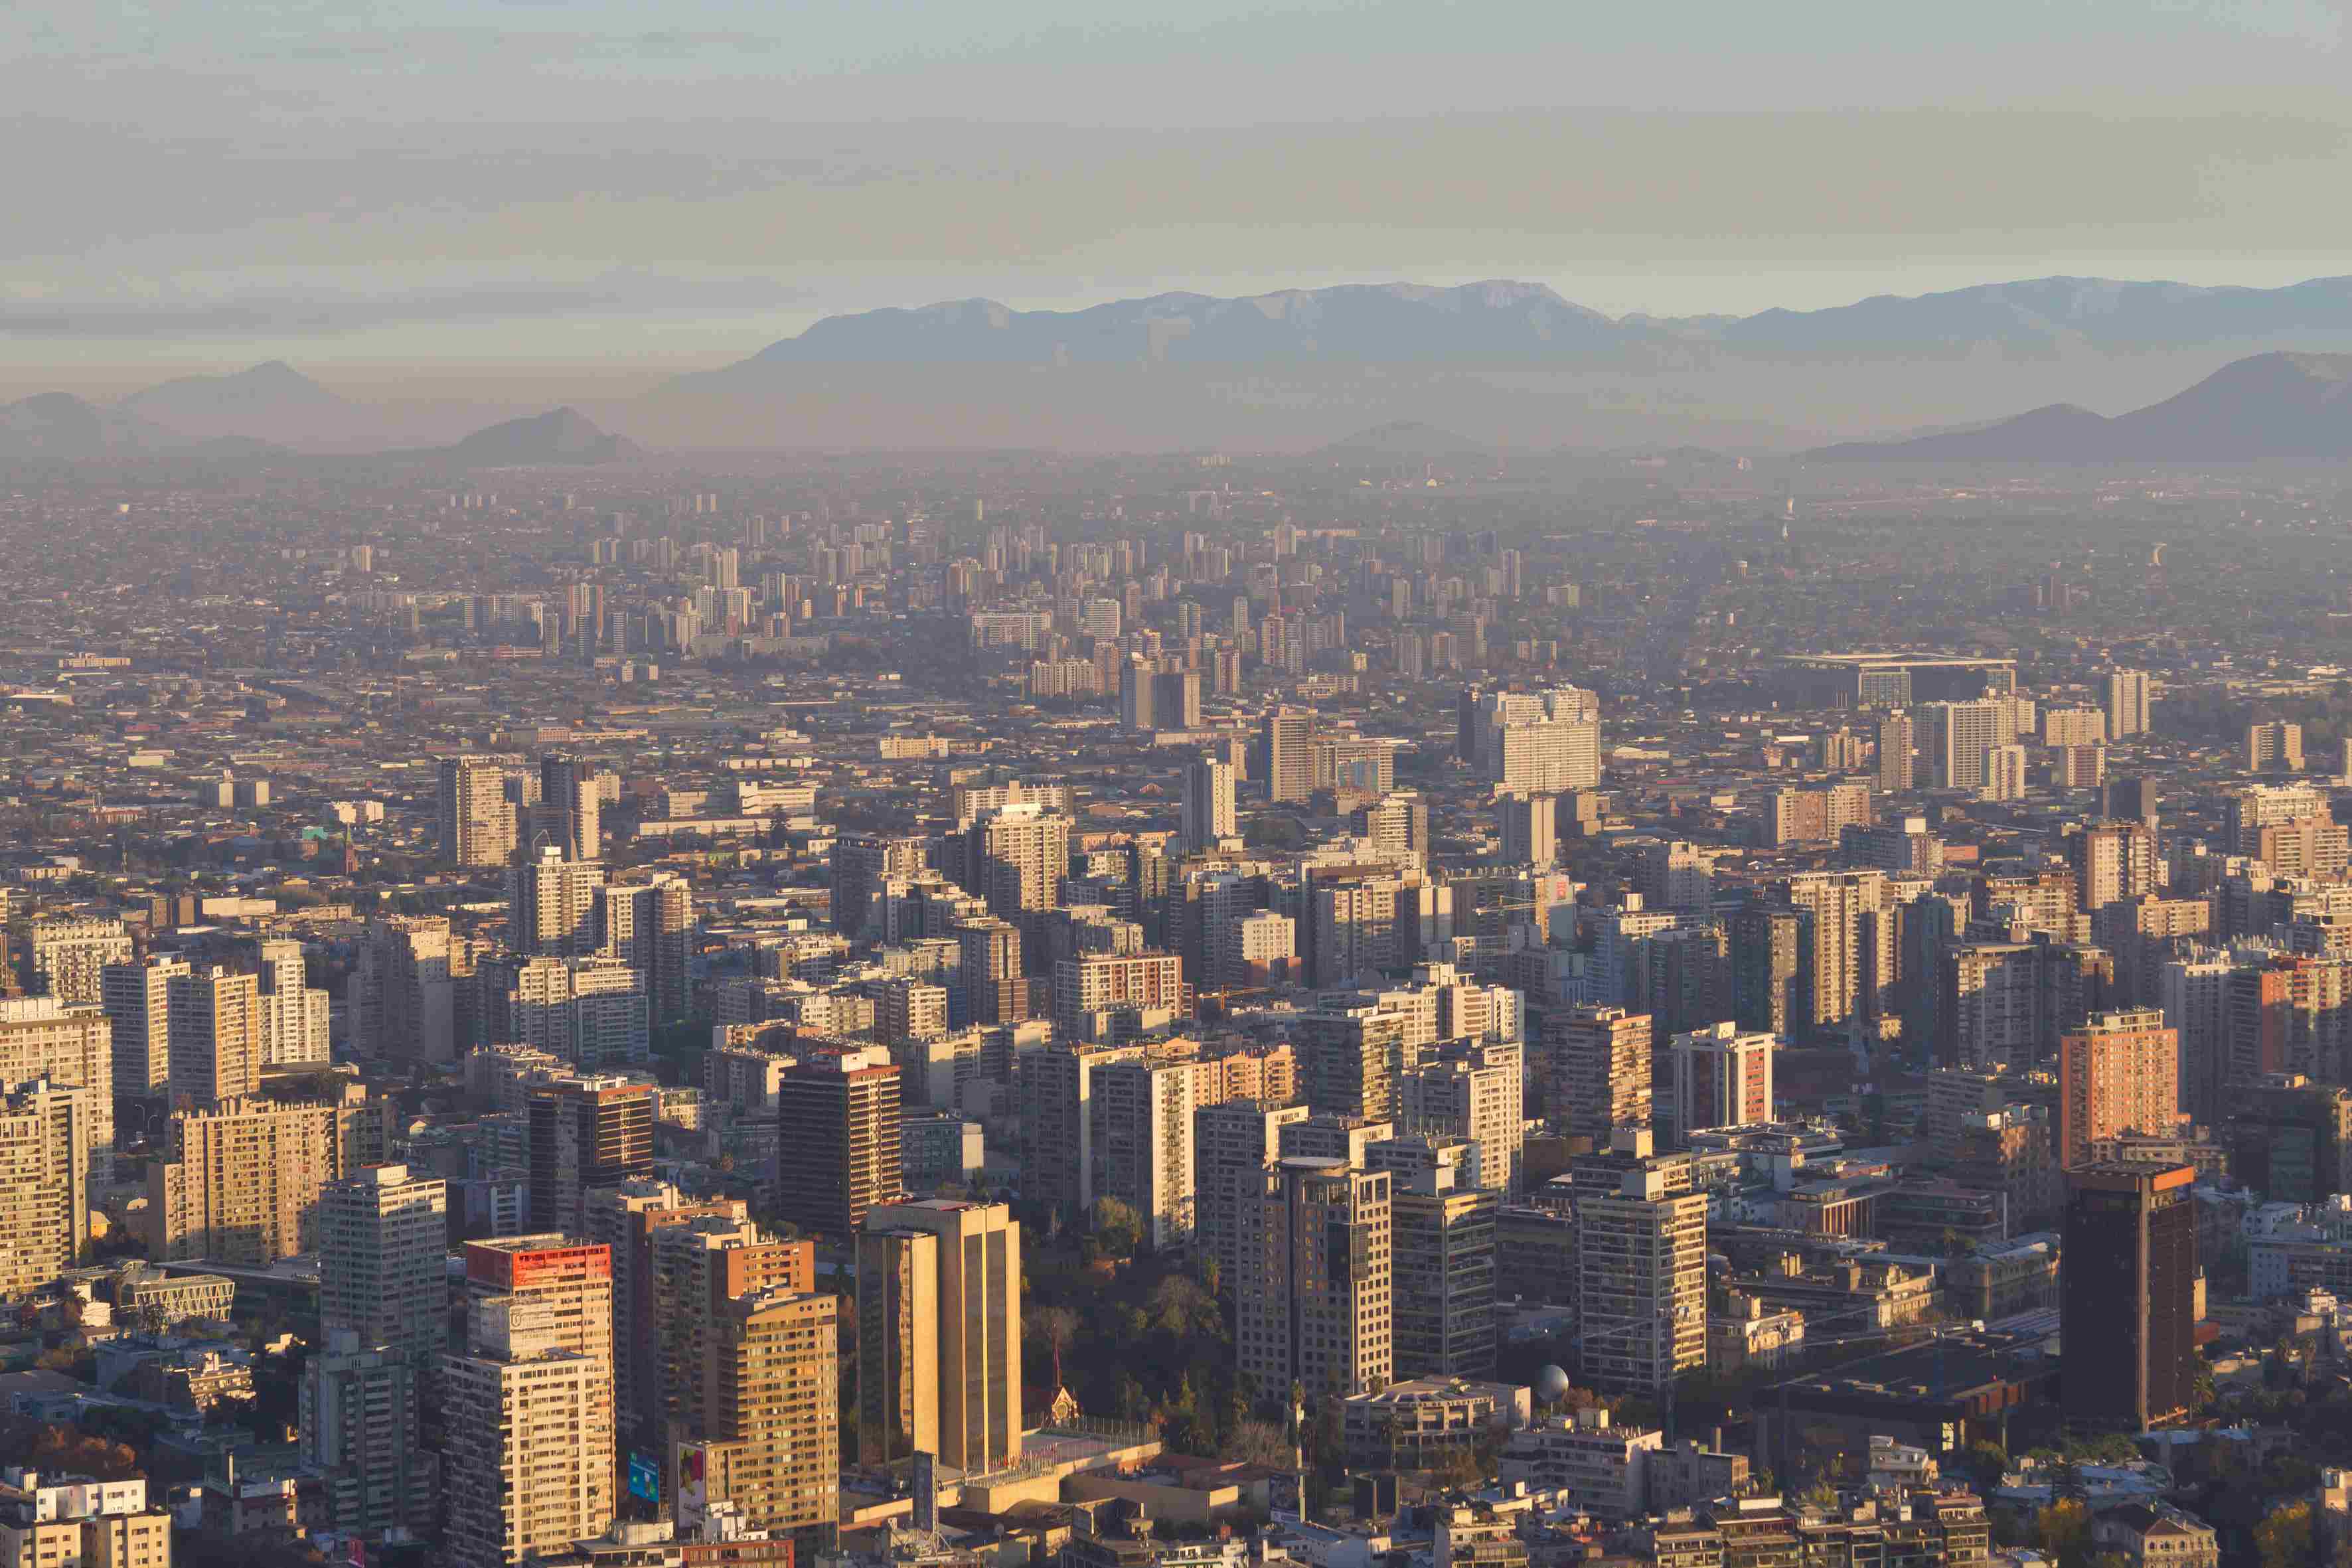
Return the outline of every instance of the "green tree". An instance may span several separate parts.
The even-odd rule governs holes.
[[[1107,1195],[1097,1199],[1089,1214],[1091,1238],[1101,1256],[1123,1260],[1132,1258],[1141,1245],[1143,1232],[1140,1217],[1132,1206],[1117,1198]]]
[[[2312,1507],[2306,1500],[2270,1510],[2253,1529],[2254,1543],[2261,1568],[2308,1568],[2313,1557],[2315,1530]]]
[[[2090,1516],[2088,1507],[2077,1498],[2059,1497],[2037,1511],[2034,1521],[2034,1541],[2039,1549],[2058,1562],[2060,1568],[2085,1568],[2089,1545]]]

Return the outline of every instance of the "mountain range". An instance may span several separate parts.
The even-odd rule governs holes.
[[[256,373],[196,378],[164,384],[105,409],[66,393],[41,394],[0,406],[0,458],[44,464],[68,463],[119,457],[179,455],[217,459],[248,458],[330,463],[361,458],[468,468],[603,463],[641,457],[644,449],[624,437],[607,434],[578,411],[567,406],[486,426],[451,445],[362,453],[306,454],[238,432],[240,421],[222,418],[224,409],[235,409],[235,393],[221,400],[214,389]],[[186,425],[168,426],[149,416],[160,409],[168,416],[194,411]],[[274,374],[296,374],[282,366],[262,366],[257,370]]]
[[[2150,409],[2108,420],[2091,408],[2132,406],[2151,385],[2190,386],[2240,361],[2285,353],[2290,362],[2352,353],[2352,276],[2264,289],[2056,277],[1749,316],[1610,316],[1529,282],[1355,285],[1230,298],[1170,292],[1067,311],[1021,310],[982,299],[828,317],[720,368],[682,375],[643,395],[598,400],[593,383],[567,392],[571,420],[500,401],[470,383],[431,404],[407,384],[403,405],[331,389],[284,363],[168,381],[103,408],[58,393],[0,407],[0,458],[264,447],[279,451],[442,457],[457,462],[607,460],[638,449],[600,439],[684,449],[814,447],[1382,451],[1392,457],[1509,448],[1592,450],[1643,447],[1815,450],[1826,461],[1857,456],[1830,442],[1931,432],[1942,447],[1874,447],[1871,455],[1917,458],[1935,452],[2115,453],[2155,450],[2133,433],[2162,425]],[[463,432],[523,416],[553,421],[534,432],[446,447]],[[2268,449],[2252,434],[2213,440],[2216,451]],[[2326,448],[2326,416],[2288,445]]]
[[[2352,458],[2352,355],[2273,353],[2241,359],[2171,397],[2111,418],[2071,404],[2050,405],[1978,428],[1949,431],[1895,442],[1839,444],[1805,454],[1812,461],[1979,461],[2045,463],[2325,461]]]

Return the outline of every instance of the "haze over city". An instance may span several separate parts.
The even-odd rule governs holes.
[[[735,0],[235,0],[205,7],[28,2],[0,9],[12,181],[0,268],[0,1568],[2346,1568],[2352,1561],[2352,14],[2338,1],[1989,0],[1967,8],[1459,4],[753,5]]]

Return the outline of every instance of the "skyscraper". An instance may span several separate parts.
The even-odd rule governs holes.
[[[1466,1150],[1459,1140],[1423,1135],[1377,1143],[1370,1152],[1375,1165],[1391,1173],[1393,1372],[1398,1378],[1441,1377],[1490,1379],[1496,1372],[1496,1327],[1495,1312],[1497,1193],[1470,1181]]]
[[[505,765],[487,757],[467,755],[442,759],[439,771],[439,847],[442,859],[464,867],[506,866],[517,846],[516,808],[508,801]]]
[[[659,1023],[683,1017],[688,1012],[688,965],[695,918],[689,887],[685,879],[672,870],[633,874],[631,880],[605,884],[593,889],[597,952],[626,962],[639,975],[639,987],[646,996],[649,1021]]]
[[[888,877],[914,875],[925,868],[929,842],[921,837],[886,837],[868,835],[845,835],[835,840],[831,854],[831,924],[834,931],[855,939],[864,932],[881,880]]]
[[[566,859],[592,861],[601,858],[601,795],[590,764],[576,757],[550,753],[541,759],[541,796],[539,824]]]
[[[1231,1298],[1241,1274],[1242,1205],[1263,1202],[1265,1173],[1278,1156],[1281,1128],[1306,1120],[1311,1111],[1305,1104],[1272,1105],[1256,1099],[1238,1099],[1223,1103],[1199,1105],[1194,1113],[1194,1159],[1198,1194],[1195,1216],[1196,1245],[1217,1260],[1220,1293]]]
[[[2077,1431],[2138,1431],[2181,1417],[2195,1406],[2196,1367],[2194,1297],[2198,1256],[2193,1168],[2132,1163],[2089,1163],[2068,1172],[2061,1298],[2061,1332],[2070,1349],[2060,1390],[2066,1421]]]
[[[318,1201],[317,1232],[320,1264],[320,1322],[323,1330],[351,1330],[364,1348],[384,1347],[413,1360],[442,1352],[448,1339],[448,1289],[445,1262],[449,1251],[446,1183],[399,1164],[368,1166],[323,1187]]]
[[[780,1147],[778,1161],[779,1211],[782,1218],[806,1231],[847,1238],[874,1207],[892,1202],[902,1190],[899,1140],[900,1103],[899,1070],[879,1047],[812,1056],[785,1071],[778,1093]]]
[[[1286,1156],[1265,1173],[1258,1202],[1242,1205],[1242,1271],[1236,1288],[1238,1365],[1264,1389],[1286,1390],[1297,1382],[1313,1397],[1377,1391],[1391,1382],[1393,1371],[1391,1176],[1352,1168],[1343,1160]]]
[[[257,1098],[227,1101],[215,1108],[173,1115],[166,1136],[167,1158],[152,1161],[147,1171],[150,1257],[159,1260],[196,1258],[257,1266],[319,1247],[319,1197],[327,1184],[383,1156],[380,1146],[387,1102],[281,1103]]]
[[[580,1233],[584,1226],[584,1194],[589,1189],[616,1185],[652,1173],[655,1085],[619,1075],[572,1075],[531,1087],[526,1103],[530,1153],[530,1209],[532,1224],[568,1233]]]
[[[264,940],[258,943],[258,1000],[261,1012],[262,1061],[265,1065],[323,1064],[331,1060],[330,995],[326,991],[309,988],[302,945],[299,941]]]
[[[2060,1037],[2060,1161],[2068,1169],[2093,1160],[2095,1145],[2127,1131],[2168,1136],[2179,1121],[2179,1036],[2158,1009],[2094,1013],[2081,1028]]]
[[[605,881],[601,861],[568,859],[557,844],[541,844],[533,848],[510,870],[509,942],[517,952],[529,955],[575,957],[595,952],[599,947],[596,890]]]
[[[1234,772],[1229,764],[1203,757],[1188,763],[1183,775],[1181,804],[1181,835],[1188,847],[1199,848],[1234,836],[1237,830]]]
[[[698,1376],[709,1394],[707,1420],[676,1443],[677,1498],[682,1511],[726,1502],[740,1511],[747,1527],[776,1535],[832,1526],[838,1512],[840,1453],[836,1296],[774,1288],[727,1298],[712,1307],[713,1332]]]
[[[857,1238],[860,1383],[859,1453],[862,1463],[888,1463],[920,1450],[967,1471],[996,1470],[1018,1463],[1022,1447],[1022,1336],[1020,1314],[1020,1226],[1004,1205],[925,1199],[875,1208]]]
[[[1996,699],[1925,703],[1916,712],[1925,725],[1925,747],[1930,784],[1938,788],[1980,790],[1988,784],[1987,758],[1993,748],[2010,743],[2012,738],[2004,704]]]
[[[1773,1058],[1779,1044],[1769,1033],[1742,1033],[1735,1023],[1727,1022],[1673,1037],[1669,1052],[1672,1098],[1666,1112],[1679,1139],[1699,1130],[1772,1121],[1774,1115]]]
[[[456,1058],[454,980],[457,969],[454,942],[447,917],[394,917],[372,919],[356,952],[347,991],[350,1038],[353,1054],[362,1058],[447,1063]]]
[[[2246,728],[2242,763],[2247,771],[2300,773],[2305,767],[2300,724],[2282,721],[2256,721]]]
[[[111,1026],[109,1016],[95,1005],[68,1005],[49,997],[0,998],[0,1087],[38,1082],[89,1090],[84,1136],[90,1191],[100,1191],[112,1177],[115,1130]]]

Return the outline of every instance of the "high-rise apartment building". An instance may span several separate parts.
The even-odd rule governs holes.
[[[1187,846],[1197,848],[1214,845],[1237,834],[1235,772],[1229,763],[1203,757],[1188,763],[1182,778],[1181,833]]]
[[[320,1198],[327,1184],[353,1173],[371,1159],[380,1161],[388,1102],[288,1103],[248,1098],[172,1116],[167,1128],[167,1158],[151,1163],[148,1169],[149,1256],[159,1260],[198,1258],[258,1267],[319,1247]]]
[[[257,988],[261,1019],[262,1063],[268,1066],[324,1064],[331,1059],[329,993],[309,988],[302,945],[299,941],[264,940],[257,944]]]
[[[1309,746],[1315,721],[1311,711],[1277,705],[1261,716],[1255,775],[1265,782],[1269,803],[1305,802],[1312,794],[1312,771]]]
[[[1903,712],[1893,712],[1883,717],[1878,724],[1876,763],[1878,790],[1884,794],[1904,794],[1915,787],[1915,737],[1912,721]]]
[[[320,1262],[320,1321],[323,1330],[350,1330],[365,1348],[383,1347],[413,1359],[439,1354],[447,1346],[449,1305],[446,1262],[449,1250],[446,1183],[401,1164],[368,1166],[322,1187],[318,1200],[316,1227]]]
[[[989,1026],[1020,1022],[1029,1016],[1028,985],[1023,972],[1023,936],[1019,928],[1007,921],[990,916],[957,922],[953,933],[960,949],[959,980],[964,994],[968,1022]]]
[[[1980,699],[1972,700],[1932,702],[1916,709],[1916,721],[1924,726],[1924,747],[1929,784],[1937,788],[1980,791],[1990,782],[1987,764],[1990,752],[2013,741],[2009,710],[2000,699]]]
[[[173,977],[192,973],[184,958],[152,952],[134,962],[107,964],[101,973],[101,1005],[111,1025],[113,1095],[119,1103],[167,1093],[170,1077],[169,984]]]
[[[1102,1038],[1120,1034],[1122,1016],[1144,1024],[1183,1015],[1184,991],[1181,957],[1171,953],[1148,952],[1132,953],[1088,952],[1056,963],[1054,974],[1055,1023],[1065,1037],[1085,1039]]]
[[[971,830],[967,862],[977,881],[969,889],[986,900],[991,913],[1017,924],[1059,904],[1069,857],[1070,819],[1033,804],[1008,805],[982,815]]]
[[[620,1075],[578,1075],[556,1078],[530,1087],[525,1103],[528,1135],[530,1211],[532,1224],[577,1235],[584,1230],[587,1192],[652,1174],[656,1085]]]
[[[1344,1161],[1286,1156],[1265,1173],[1258,1202],[1242,1205],[1242,1269],[1237,1284],[1236,1356],[1240,1368],[1262,1388],[1285,1390],[1297,1382],[1311,1398],[1378,1391],[1393,1379],[1391,1175],[1351,1168]]]
[[[537,829],[545,832],[565,858],[579,861],[599,860],[602,843],[601,822],[602,794],[594,778],[593,765],[577,757],[550,753],[540,760],[541,807],[534,819]]]
[[[599,950],[596,890],[604,883],[604,869],[601,862],[568,859],[557,844],[540,844],[531,848],[509,871],[509,944],[524,954],[565,957],[587,955]]]
[[[252,1094],[258,1085],[263,1058],[262,1010],[258,976],[209,967],[168,981],[170,1086],[173,1100],[208,1109]]]
[[[466,755],[443,759],[439,763],[438,843],[442,859],[462,867],[507,866],[518,847],[517,810],[508,798],[506,764],[487,757]]]
[[[2247,726],[2242,751],[2242,764],[2248,772],[2301,773],[2305,768],[2301,727],[2296,723],[2279,721],[2256,721]]]
[[[2060,1040],[2059,1150],[2062,1165],[2069,1170],[2092,1159],[2095,1145],[2132,1131],[2161,1136],[2172,1134],[2179,1122],[2179,1036],[2158,1009],[2094,1013],[2080,1028],[2063,1035]]]
[[[1624,1172],[1617,1190],[1583,1193],[1577,1198],[1580,1381],[1600,1391],[1657,1397],[1666,1394],[1679,1373],[1705,1363],[1706,1345],[1706,1195],[1681,1189],[1672,1172],[1645,1167]]]
[[[49,1285],[78,1262],[89,1231],[92,1091],[39,1079],[0,1084],[0,1300],[19,1300]]]
[[[440,1371],[446,1427],[444,1559],[465,1568],[507,1568],[531,1554],[551,1555],[604,1532],[615,1515],[616,1486],[609,1256],[603,1246],[572,1246],[557,1235],[472,1243],[467,1248],[467,1318],[466,1352],[444,1356]]]
[[[1194,1115],[1194,1161],[1196,1175],[1195,1244],[1217,1261],[1221,1294],[1231,1296],[1241,1275],[1242,1205],[1263,1201],[1265,1173],[1279,1155],[1281,1129],[1307,1119],[1311,1111],[1305,1104],[1275,1104],[1252,1097],[1197,1106]]]
[[[2146,672],[2121,668],[2107,672],[2102,679],[2102,700],[2108,738],[2118,741],[2147,732],[2150,728],[2150,683]]]
[[[1891,926],[1873,919],[1887,903],[1886,875],[1874,870],[1807,872],[1786,879],[1777,886],[1782,902],[1812,917],[1800,928],[1800,948],[1805,983],[1803,1026],[1833,1026],[1858,1016],[1871,1016],[1893,975]]]
[[[2118,1430],[2136,1433],[2184,1416],[2196,1406],[2195,1295],[2198,1258],[2194,1168],[2138,1163],[2085,1164],[2068,1172],[2061,1296],[2061,1331],[2073,1349],[2060,1392],[2066,1419],[2075,1431]]]
[[[1445,1377],[1491,1379],[1495,1373],[1497,1334],[1495,1310],[1497,1193],[1471,1181],[1461,1142],[1417,1136],[1375,1144],[1370,1152],[1374,1166],[1391,1173],[1393,1373],[1397,1378]]]
[[[1504,861],[1510,865],[1529,865],[1546,870],[1559,864],[1558,796],[1548,795],[1504,795],[1496,802]]]
[[[1525,1050],[1518,1041],[1457,1040],[1437,1047],[1433,1057],[1402,1075],[1399,1111],[1405,1126],[1415,1132],[1433,1133],[1465,1141],[1471,1154],[1461,1174],[1464,1184],[1497,1194],[1519,1191],[1525,1132]]]
[[[1602,1147],[1618,1126],[1650,1126],[1653,1110],[1653,1021],[1651,1016],[1614,1006],[1579,1006],[1556,1014],[1547,1020],[1547,1045],[1550,1054],[1550,1100],[1545,1110],[1571,1133],[1591,1137]]]
[[[1019,1463],[1022,1451],[1022,1333],[1020,1311],[1020,1227],[1003,1205],[928,1200],[877,1207],[857,1237],[859,1323],[859,1458],[865,1463],[890,1463],[924,1451],[964,1471],[993,1471]]]
[[[1727,1021],[1706,1029],[1674,1036],[1669,1047],[1671,1100],[1665,1112],[1678,1138],[1705,1129],[1769,1122],[1774,1119],[1774,1058],[1779,1044],[1769,1034],[1742,1032],[1733,1022]]]
[[[901,1074],[882,1047],[809,1056],[784,1073],[778,1093],[780,1147],[778,1162],[779,1208],[782,1217],[804,1231],[845,1238],[856,1232],[871,1208],[895,1201],[903,1186],[900,1161]]]
[[[34,994],[69,1006],[96,1005],[102,1002],[103,971],[110,964],[128,963],[132,958],[132,942],[124,925],[119,919],[37,917],[26,925],[16,942],[18,981]]]
[[[2135,900],[2158,890],[2158,847],[2153,827],[2140,820],[2100,820],[2087,824],[2064,840],[2066,858],[2077,882],[2076,909],[2093,915],[2111,905]]]
[[[836,840],[831,852],[831,922],[833,931],[855,939],[863,933],[876,907],[877,895],[885,878],[912,876],[925,869],[929,850],[928,840],[919,836],[888,837],[867,835],[845,835]]]
[[[438,1524],[439,1455],[424,1446],[421,1390],[428,1372],[438,1367],[438,1349],[430,1370],[392,1348],[368,1345],[353,1330],[330,1328],[304,1364],[298,1394],[299,1450],[303,1462],[320,1474],[325,1525],[338,1532],[377,1540],[397,1530],[425,1535]]]
[[[100,1190],[112,1177],[115,1131],[111,1024],[106,1013],[95,1005],[69,1005],[50,997],[0,998],[0,1086],[41,1082],[89,1091],[84,1134],[91,1192]]]
[[[1102,1064],[1095,1069],[1087,1110],[1092,1122],[1087,1148],[1094,1165],[1092,1185],[1095,1196],[1118,1198],[1135,1211],[1142,1226],[1142,1245],[1154,1250],[1189,1244],[1195,1235],[1197,1181],[1194,1138],[1196,1064],[1183,1060],[1152,1060],[1139,1056]]]
[[[778,1536],[801,1531],[827,1532],[837,1518],[839,1496],[838,1299],[832,1294],[773,1288],[728,1298],[713,1307],[710,1345],[697,1373],[707,1393],[708,1419],[675,1443],[678,1506],[688,1510],[727,1504],[740,1514],[747,1528]]]
[[[621,958],[603,956],[561,958],[509,956],[484,963],[478,980],[491,1040],[500,1044],[518,1044],[545,1051],[588,1073],[618,1070],[645,1063],[649,1058],[650,1026],[641,973]]]
[[[462,942],[453,937],[446,917],[376,917],[358,943],[346,994],[352,1054],[362,1058],[447,1063],[457,1058],[455,980],[472,967],[461,959]]]
[[[695,919],[689,885],[676,872],[657,871],[597,888],[593,894],[598,953],[622,960],[637,972],[651,1021],[665,1022],[686,1016],[688,1007],[689,961]]]

